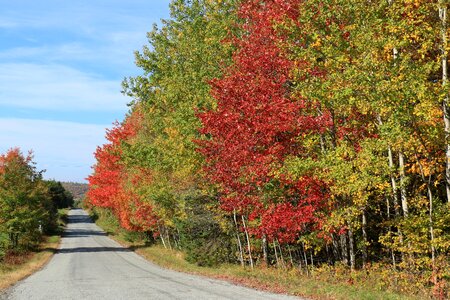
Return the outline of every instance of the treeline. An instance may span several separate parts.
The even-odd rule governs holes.
[[[73,197],[75,201],[81,201],[85,196],[88,190],[88,184],[83,183],[71,182],[61,182],[61,183],[65,190],[69,192]]]
[[[448,76],[448,3],[440,0],[396,1],[230,0],[174,0],[171,4],[171,17],[148,34],[149,45],[136,55],[136,63],[144,74],[123,81],[124,92],[133,98],[128,116],[106,133],[108,143],[97,149],[94,173],[89,179],[89,201],[92,205],[111,209],[128,230],[152,233],[164,246],[183,249],[191,260],[201,264],[232,262],[248,265],[296,266],[307,272],[320,265],[344,265],[353,270],[377,264],[410,274],[414,280],[433,285],[441,296],[448,287],[450,248],[450,122]]]
[[[57,219],[57,209],[66,208],[72,205],[73,201],[73,196],[63,188],[60,182],[43,180],[42,176],[43,172],[36,169],[32,154],[23,155],[17,147],[4,154],[0,155],[0,261],[9,253],[15,253],[29,250],[36,246],[41,240],[43,234],[53,233],[58,229]]]

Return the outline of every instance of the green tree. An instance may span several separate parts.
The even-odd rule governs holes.
[[[223,42],[232,28],[232,24],[236,18],[234,0],[223,1],[215,0],[175,0],[170,4],[171,18],[163,21],[161,29],[155,25],[152,31],[148,33],[149,45],[144,47],[142,51],[136,54],[136,65],[143,69],[144,75],[129,78],[123,82],[124,92],[133,98],[131,109],[140,111],[143,115],[143,123],[135,138],[123,144],[123,162],[129,174],[141,174],[143,169],[147,176],[145,184],[136,185],[131,182],[125,185],[143,200],[150,203],[159,219],[159,231],[165,245],[171,247],[179,238],[180,226],[187,217],[186,199],[203,199],[210,191],[210,187],[204,183],[202,176],[202,158],[196,150],[195,140],[200,138],[198,131],[200,123],[196,115],[199,111],[216,106],[210,91],[209,80],[220,76],[222,67],[230,62],[232,50],[231,44]]]
[[[9,241],[9,247],[16,248],[22,246],[27,247],[32,245],[38,241],[43,229],[47,227],[51,222],[53,216],[49,210],[52,206],[47,194],[47,190],[42,178],[42,172],[37,171],[34,164],[32,154],[25,156],[21,153],[19,149],[12,149],[5,154],[0,156],[0,232],[7,234]]]
[[[53,180],[51,180],[46,182],[48,186],[49,194],[50,197],[53,204],[54,208],[58,209],[71,207],[74,203],[74,199],[71,193],[65,189],[61,183],[61,182]]]

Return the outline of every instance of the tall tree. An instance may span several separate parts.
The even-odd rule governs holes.
[[[285,33],[277,31],[275,24],[292,23],[297,19],[297,1],[243,1],[238,14],[241,18],[239,34],[232,39],[236,50],[233,56],[233,65],[226,69],[222,77],[212,81],[212,93],[217,101],[217,107],[199,115],[203,125],[201,130],[205,137],[204,141],[200,142],[201,152],[206,160],[206,170],[208,178],[219,186],[222,208],[231,214],[237,212],[241,217],[241,226],[246,234],[249,256],[252,248],[249,244],[249,233],[283,243],[290,242],[296,239],[306,226],[312,226],[319,223],[315,213],[323,206],[324,194],[321,182],[310,173],[293,180],[281,172],[285,160],[289,155],[300,156],[305,155],[300,137],[316,132],[320,132],[322,125],[327,121],[326,117],[319,117],[311,114],[314,105],[303,99],[292,95],[290,73],[294,65],[285,55],[282,44],[286,38]]]
[[[42,172],[37,171],[33,161],[33,157],[31,152],[25,157],[18,148],[10,149],[6,154],[0,155],[0,232],[7,233],[11,247],[16,248],[20,246],[28,246],[34,242],[37,242],[42,232],[39,230],[46,227],[51,221],[51,210],[52,206],[46,193],[46,187],[42,179]]]

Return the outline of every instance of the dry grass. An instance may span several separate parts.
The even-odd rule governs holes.
[[[2,291],[19,281],[29,276],[43,267],[49,260],[55,252],[58,246],[60,240],[60,236],[52,236],[45,239],[47,240],[40,245],[40,249],[38,252],[34,252],[11,257],[5,262],[0,264],[0,291]]]
[[[424,298],[399,294],[392,292],[372,288],[374,287],[360,285],[355,285],[344,282],[332,283],[312,277],[301,274],[295,269],[287,270],[272,268],[256,267],[253,271],[249,268],[243,268],[239,265],[225,264],[215,267],[203,267],[187,262],[184,258],[184,254],[179,251],[166,249],[160,245],[146,246],[138,242],[132,243],[125,241],[121,235],[116,235],[109,230],[109,236],[118,242],[124,247],[128,247],[146,259],[164,268],[191,274],[227,281],[234,284],[275,293],[289,294],[303,297],[309,299],[325,300],[326,299],[347,300],[351,299],[356,300],[362,299],[375,300],[410,300],[427,299]]]
[[[197,266],[186,261],[183,254],[179,251],[165,249],[161,246],[156,245],[148,247],[139,247],[136,251],[142,256],[160,266],[166,268],[187,273],[194,274],[227,281],[235,284],[276,293],[281,293],[301,296],[310,299],[338,299],[346,300],[350,299],[397,300],[406,299],[404,300],[425,299],[419,297],[404,295],[382,290],[378,290],[370,286],[351,284],[344,282],[331,283],[317,278],[304,275],[297,270],[293,269],[287,270],[272,268],[257,267],[253,270],[235,265],[224,264],[215,268]]]
[[[328,275],[334,278],[335,274],[331,271],[325,273],[326,277],[317,270],[314,276],[308,276],[295,269],[286,270],[274,268],[257,267],[253,270],[236,265],[224,264],[217,267],[202,267],[185,261],[183,252],[166,249],[159,245],[147,246],[138,240],[134,242],[127,239],[123,229],[119,228],[117,224],[109,219],[101,216],[96,223],[108,232],[109,236],[124,246],[133,250],[148,260],[164,268],[197,275],[224,280],[235,284],[276,293],[282,293],[300,296],[310,299],[330,299],[345,300],[352,299],[357,300],[361,299],[374,300],[411,300],[426,299],[430,297],[396,293],[379,287],[373,283],[360,282],[360,278],[350,281],[340,277],[329,281]]]

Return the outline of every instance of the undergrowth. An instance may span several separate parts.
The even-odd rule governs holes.
[[[404,272],[389,270],[386,266],[374,265],[362,270],[350,272],[347,267],[339,265],[333,266],[324,266],[310,270],[309,275],[296,268],[282,268],[258,266],[252,269],[233,264],[225,264],[215,267],[206,267],[188,262],[183,251],[167,249],[158,244],[149,244],[144,234],[127,231],[120,227],[114,216],[105,210],[90,211],[97,224],[101,227],[111,236],[124,245],[129,247],[147,259],[162,267],[188,273],[226,280],[233,283],[264,290],[301,296],[317,299],[432,299],[431,291]]]

